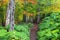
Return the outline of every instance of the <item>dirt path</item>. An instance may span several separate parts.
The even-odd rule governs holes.
[[[38,24],[33,24],[35,25],[31,28],[30,33],[30,40],[37,40],[37,34],[36,34],[38,30]]]

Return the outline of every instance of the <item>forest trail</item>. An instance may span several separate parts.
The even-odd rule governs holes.
[[[31,28],[30,33],[30,40],[37,40],[37,34],[38,28],[38,24],[34,23],[34,26]]]

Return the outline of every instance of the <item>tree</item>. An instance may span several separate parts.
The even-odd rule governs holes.
[[[7,26],[9,24],[10,20],[10,7],[8,2],[8,4],[6,16],[6,25],[4,26]]]
[[[41,22],[40,21],[40,10],[39,6],[40,8],[39,2],[38,0],[37,5],[38,5],[37,10],[37,23]]]
[[[24,20],[27,24],[28,20],[28,18],[27,14],[26,16],[27,12],[24,12],[24,16],[23,14],[25,20]],[[24,9],[25,11],[28,3],[27,0],[24,0]]]
[[[9,6],[10,8],[10,31],[14,30],[14,15],[15,5],[14,0],[10,0]]]

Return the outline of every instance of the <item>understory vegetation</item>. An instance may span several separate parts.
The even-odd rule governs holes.
[[[24,24],[16,25],[15,24],[14,30],[9,32],[6,31],[9,30],[9,24],[5,29],[4,27],[0,27],[0,40],[30,40],[30,28],[34,25],[30,23],[27,24],[23,23]]]
[[[43,20],[42,18],[42,22],[38,24],[40,25],[37,27],[39,27],[39,31],[37,33],[37,40],[60,40],[60,13],[51,13],[50,16],[46,16]],[[5,29],[5,27],[0,26],[0,40],[14,40],[12,39],[17,40],[30,40],[30,30],[32,26],[33,28],[33,24],[31,23],[26,24],[28,23],[21,23],[23,24],[19,24],[14,26],[14,30],[10,32],[6,31],[9,30],[10,26],[8,25]]]
[[[51,13],[50,16],[45,17],[41,23],[39,25],[39,30],[37,34],[38,34],[38,40],[60,40],[60,13]]]

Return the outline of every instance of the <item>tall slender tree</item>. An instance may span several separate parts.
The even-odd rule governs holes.
[[[10,20],[10,9],[9,2],[7,8],[6,18],[6,22],[5,26],[7,26],[9,24]]]
[[[37,12],[37,23],[41,22],[40,21],[40,7],[39,9],[40,5],[38,1],[37,3],[38,7],[37,10],[38,14]]]
[[[10,0],[9,7],[10,5],[10,31],[14,30],[14,16],[15,4],[15,0]]]
[[[27,3],[28,3],[27,0],[24,0],[24,5],[25,3],[24,8],[26,11]],[[25,20],[26,24],[28,21],[28,17],[29,16],[25,15]],[[26,13],[25,12],[25,14],[26,14]]]

